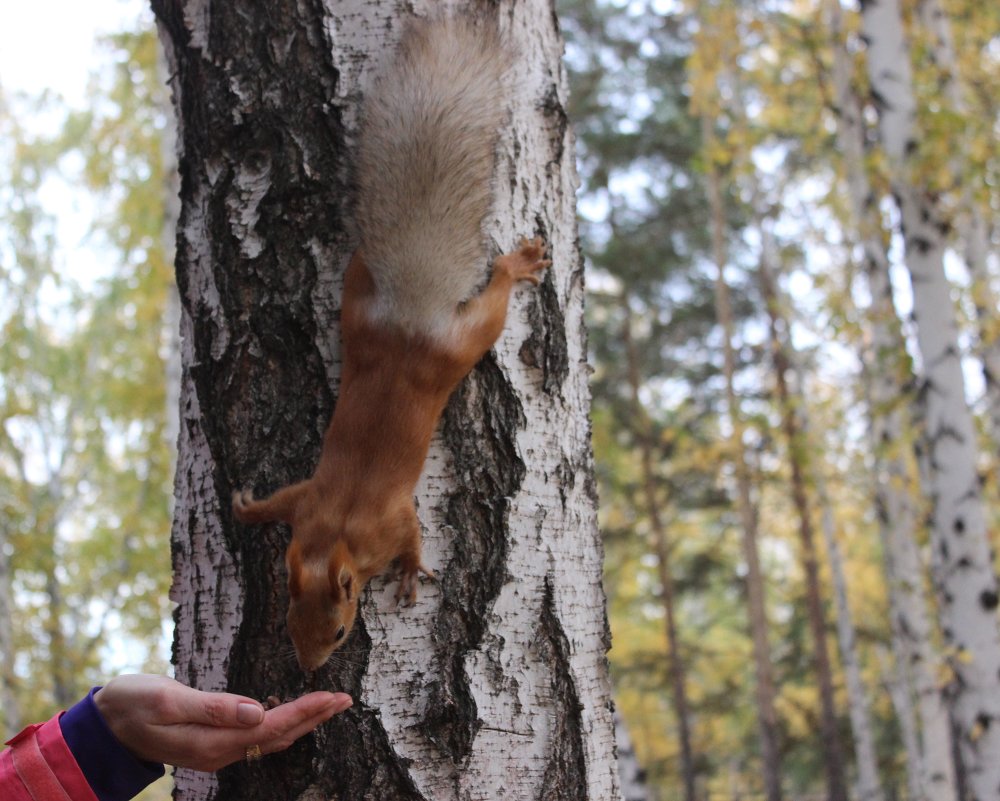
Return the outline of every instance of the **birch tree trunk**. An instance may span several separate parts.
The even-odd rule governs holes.
[[[932,625],[924,588],[924,566],[918,552],[915,536],[918,515],[914,502],[918,483],[910,455],[913,423],[906,419],[906,402],[912,377],[899,318],[894,307],[886,239],[878,204],[865,167],[864,129],[861,105],[851,83],[851,63],[846,49],[840,0],[826,0],[825,10],[832,37],[833,69],[838,147],[843,156],[849,204],[871,299],[865,314],[871,345],[862,355],[868,398],[870,438],[875,465],[875,504],[887,570],[893,651],[898,678],[891,683],[897,708],[909,701],[911,683],[917,695],[922,737],[904,736],[909,786],[921,790],[915,798],[930,801],[956,801],[950,722],[937,679],[939,664],[932,645]],[[904,734],[912,714],[899,714]]]
[[[910,685],[904,664],[891,665],[888,653],[883,651],[879,656],[882,668],[883,680],[886,685],[896,716],[901,740],[908,758],[912,755],[917,755],[918,759],[921,751],[918,722]],[[908,799],[923,799],[928,797],[924,789],[923,776],[920,770],[914,769],[919,767],[921,763],[907,764],[907,783]]]
[[[727,409],[731,430],[730,441],[737,488],[737,503],[742,525],[742,542],[747,571],[746,582],[749,625],[753,647],[758,732],[766,801],[780,801],[782,795],[781,778],[782,774],[772,661],[769,641],[763,577],[760,564],[757,534],[757,516],[752,502],[750,475],[743,438],[744,421],[734,383],[735,363],[731,301],[726,276],[725,212],[718,171],[711,158],[707,158],[707,187],[712,217],[713,259],[718,270],[715,285],[715,310],[723,335],[724,377],[726,384]],[[701,116],[702,147],[705,153],[710,155],[714,142],[713,126],[707,114]]]
[[[803,436],[795,403],[788,386],[788,372],[791,366],[785,343],[788,338],[787,323],[780,311],[776,288],[770,262],[772,249],[768,246],[770,233],[760,220],[759,227],[763,244],[758,274],[760,287],[767,309],[778,406],[786,442],[790,474],[792,501],[798,515],[800,550],[800,558],[805,580],[807,615],[813,641],[813,663],[820,703],[820,749],[823,757],[829,801],[848,801],[844,758],[837,725],[832,669],[827,642],[826,626],[811,506],[807,484],[808,468],[806,454],[808,447]],[[866,764],[859,764],[863,779],[869,784],[862,789],[871,793],[870,782],[874,780],[877,796],[877,773],[873,778],[867,775]]]
[[[646,783],[646,774],[639,762],[624,720],[616,710],[614,717],[616,740],[616,747],[618,755],[618,768],[620,780],[622,801],[650,801],[650,797]]]
[[[197,799],[435,799],[618,799],[619,795],[606,656],[608,645],[587,413],[589,401],[582,310],[582,265],[576,245],[574,143],[567,124],[560,41],[549,1],[490,4],[519,59],[511,83],[517,94],[499,146],[495,212],[487,222],[497,250],[511,248],[522,234],[540,233],[548,240],[554,263],[537,293],[516,293],[503,337],[451,399],[417,490],[426,559],[441,581],[423,585],[416,606],[396,611],[393,583],[382,577],[369,584],[352,640],[310,683],[294,663],[284,625],[286,529],[278,525],[252,531],[236,525],[227,502],[234,487],[253,487],[262,494],[312,473],[338,388],[340,278],[354,243],[349,230],[350,141],[371,70],[390,53],[406,16],[437,11],[432,2],[332,2],[210,3],[205,0],[153,0],[169,61],[178,120],[182,201],[177,260],[182,305],[183,363],[181,430],[173,540],[176,612],[174,659],[178,678],[198,688],[290,697],[315,688],[347,691],[356,705],[286,752],[210,775],[178,770],[176,799]]]
[[[685,664],[682,656],[676,618],[676,593],[671,562],[671,550],[661,508],[653,462],[653,427],[641,401],[638,359],[632,333],[631,312],[627,296],[622,297],[624,323],[623,332],[634,425],[637,429],[641,459],[643,491],[657,562],[664,616],[668,667],[674,711],[677,722],[685,801],[696,801],[696,771],[692,745],[690,708],[687,695],[687,684]]]
[[[882,801],[885,797],[878,772],[878,759],[871,713],[871,706],[863,681],[856,631],[850,609],[848,586],[843,557],[837,533],[837,523],[822,467],[813,465],[811,473],[820,511],[820,528],[827,556],[833,589],[837,634],[847,693],[857,772],[857,796],[863,801]],[[807,446],[812,442],[810,417],[807,413],[803,373],[790,343],[785,342],[796,378],[793,404],[800,410],[801,432]],[[773,238],[768,231],[767,239]]]
[[[9,555],[7,550],[9,538],[5,525],[0,525],[0,718],[3,724],[0,734],[4,734],[3,741],[13,736],[22,728],[20,710],[15,691],[16,674],[14,669],[15,661],[12,620],[12,578]]]
[[[1000,798],[1000,647],[1000,626],[997,619],[998,589],[987,533],[985,515],[976,468],[976,440],[972,417],[965,398],[955,315],[943,263],[947,227],[941,220],[933,195],[922,190],[908,155],[916,149],[915,102],[909,58],[898,0],[867,0],[862,5],[862,29],[868,45],[868,73],[879,110],[880,137],[890,165],[893,192],[899,206],[907,263],[913,290],[917,337],[925,376],[926,430],[931,500],[934,571],[944,635],[955,653],[952,663],[957,679],[953,714],[961,733],[959,745],[972,797],[978,801]]]
[[[976,189],[982,184],[980,176],[971,174],[968,154],[970,143],[968,133],[963,131],[956,139],[957,148],[952,151],[952,171],[960,194],[955,224],[960,253],[966,264],[971,282],[971,295],[974,306],[978,349],[984,375],[988,418],[994,459],[1000,457],[1000,338],[996,331],[996,316],[1000,307],[992,285],[988,262],[990,251],[990,235],[989,226],[976,197]],[[918,18],[929,36],[929,53],[940,71],[943,94],[952,111],[966,120],[969,112],[958,70],[957,61],[949,17],[939,0],[920,0],[917,4]]]

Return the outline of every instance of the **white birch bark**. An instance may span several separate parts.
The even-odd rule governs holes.
[[[822,469],[815,469],[813,473],[821,515],[821,528],[833,585],[838,641],[848,697],[849,710],[857,771],[857,796],[862,801],[882,801],[884,795],[877,767],[877,753],[869,699],[863,681],[855,627],[852,618],[848,600],[848,587],[843,558],[837,536],[837,526]],[[808,423],[803,420],[803,434],[808,432]],[[800,390],[799,397],[804,399],[804,395]]]
[[[976,440],[972,417],[965,397],[955,314],[943,263],[946,229],[930,195],[922,190],[908,160],[918,135],[915,124],[916,107],[909,58],[898,0],[867,0],[862,5],[862,30],[867,43],[868,72],[879,113],[880,138],[890,164],[892,189],[897,201],[914,299],[914,314],[924,375],[927,416],[926,431],[932,507],[934,577],[939,596],[942,630],[953,651],[952,663],[957,679],[953,714],[961,734],[959,743],[972,797],[978,801],[1000,798],[1000,645],[1000,626],[997,619],[998,591],[987,534],[985,514],[976,469]]]
[[[878,203],[865,170],[864,129],[860,104],[851,84],[851,64],[845,48],[840,0],[827,0],[825,9],[833,40],[833,84],[835,95],[838,145],[844,160],[848,199],[861,250],[871,301],[865,313],[872,346],[862,354],[869,399],[870,436],[875,465],[875,498],[879,529],[886,560],[894,660],[899,675],[893,683],[898,707],[909,695],[911,682],[918,698],[922,738],[905,737],[909,786],[921,788],[918,797],[932,801],[956,801],[949,717],[937,680],[939,662],[932,645],[932,625],[924,588],[925,568],[919,556],[915,537],[917,517],[914,500],[918,485],[909,453],[910,425],[906,419],[906,385],[911,379],[900,321],[894,306],[885,238]],[[901,727],[907,722],[901,713]]]
[[[524,234],[541,233],[555,261],[539,291],[515,293],[504,335],[451,401],[416,492],[426,561],[441,582],[423,585],[415,607],[396,610],[389,578],[374,579],[364,597],[357,632],[323,680],[342,683],[306,687],[286,649],[260,621],[283,617],[282,594],[247,608],[246,594],[256,581],[280,588],[284,581],[280,530],[257,532],[258,544],[245,547],[222,498],[248,479],[279,485],[296,470],[309,472],[331,404],[322,400],[338,382],[340,276],[354,244],[343,220],[343,166],[331,168],[324,138],[336,149],[355,132],[361,98],[375,68],[391,51],[407,15],[440,13],[440,3],[323,2],[319,24],[303,15],[290,32],[281,24],[304,13],[301,6],[279,2],[255,23],[264,62],[286,63],[289,71],[315,70],[326,101],[310,109],[328,129],[293,129],[284,150],[255,137],[254,121],[272,124],[265,107],[279,95],[257,92],[270,76],[240,70],[239,58],[248,57],[228,34],[251,39],[222,5],[164,0],[153,3],[170,53],[180,131],[184,207],[178,240],[182,279],[184,375],[174,537],[177,677],[203,689],[298,693],[308,689],[344,689],[355,697],[355,708],[319,733],[309,754],[266,758],[252,775],[239,765],[218,778],[179,770],[176,799],[238,798],[493,799],[619,799],[606,653],[608,646],[589,437],[582,269],[576,245],[574,143],[565,118],[566,85],[552,4],[544,0],[500,3],[497,14],[517,56],[511,117],[501,136],[497,164],[495,213],[487,224],[496,249],[510,249]],[[260,305],[236,314],[229,305],[243,275],[257,275],[275,297],[308,285],[306,339],[285,352],[247,327]],[[285,219],[266,215],[288,179],[307,185],[318,173],[328,183],[329,226],[309,226],[300,244],[275,230]],[[265,362],[253,379],[260,394],[220,406],[214,393],[225,396],[234,358]],[[199,82],[235,105],[216,125],[247,121],[216,142],[209,108],[195,96]],[[259,405],[266,396],[285,403],[291,391],[309,415],[290,425]],[[297,427],[312,437],[306,453],[272,444]],[[320,376],[320,386],[284,386],[279,370]],[[259,433],[256,440],[226,443],[246,426]],[[245,134],[255,152],[240,152],[228,140]],[[483,495],[493,485],[506,488],[507,498]],[[281,106],[276,113],[294,118],[301,109]],[[272,269],[271,253],[287,254]]]
[[[886,651],[878,646],[876,651],[881,665],[881,671],[893,705],[900,732],[900,738],[907,754],[920,754],[920,749],[918,720],[913,700],[910,684],[904,665],[891,666],[891,660]],[[909,799],[921,799],[926,798],[921,772],[907,765],[907,793]]]
[[[1000,338],[996,333],[996,319],[1000,305],[992,284],[989,267],[990,245],[989,225],[975,197],[976,176],[971,176],[967,159],[969,144],[965,135],[959,135],[953,159],[953,174],[960,189],[957,213],[954,222],[959,253],[965,261],[972,285],[971,294],[975,312],[979,354],[984,376],[988,418],[994,458],[1000,456]],[[958,70],[957,61],[949,17],[939,0],[920,0],[917,5],[918,18],[929,36],[929,52],[941,72],[943,94],[953,112],[965,118],[969,112]]]

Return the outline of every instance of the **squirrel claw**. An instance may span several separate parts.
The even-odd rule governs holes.
[[[496,264],[499,269],[506,270],[511,279],[515,281],[526,281],[536,286],[540,284],[540,278],[535,274],[551,265],[551,260],[542,258],[545,252],[545,242],[540,236],[529,240],[523,236],[519,242],[517,250],[499,257]]]

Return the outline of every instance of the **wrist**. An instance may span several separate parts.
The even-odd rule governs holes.
[[[87,696],[64,714],[59,721],[65,741],[84,775],[100,801],[126,801],[165,773],[162,764],[140,760],[121,742],[103,712],[107,705],[99,698],[102,688],[93,688]]]

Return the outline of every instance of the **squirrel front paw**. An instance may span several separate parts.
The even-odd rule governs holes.
[[[546,245],[540,236],[532,239],[522,238],[516,251],[497,257],[495,264],[495,269],[505,271],[513,281],[527,281],[536,286],[541,282],[537,273],[551,265],[551,260],[542,258],[545,253]]]

